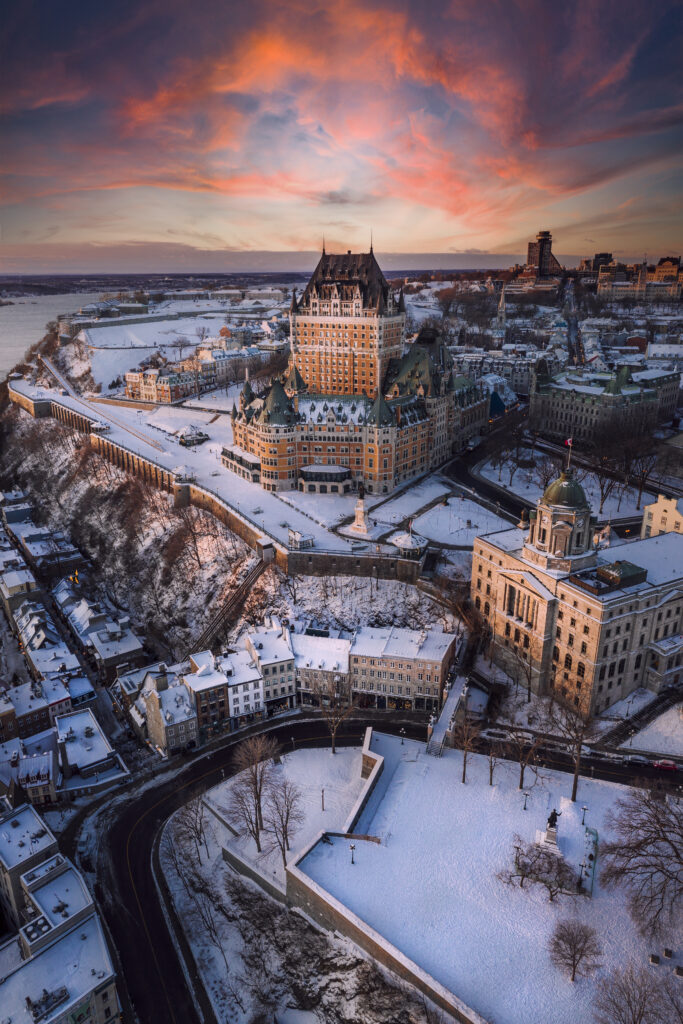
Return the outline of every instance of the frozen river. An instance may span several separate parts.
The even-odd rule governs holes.
[[[100,293],[87,292],[79,293],[58,294],[47,296],[25,296],[11,299],[12,305],[0,307],[0,381],[4,380],[13,366],[20,362],[26,350],[44,335],[46,323],[56,318],[57,314],[76,311],[83,305],[93,301],[100,297]]]

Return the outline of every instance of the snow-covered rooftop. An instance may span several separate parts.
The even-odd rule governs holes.
[[[80,1019],[77,1011],[84,998],[96,988],[103,987],[108,979],[113,980],[114,972],[101,925],[97,916],[93,914],[70,931],[27,960],[0,983],[0,1002],[3,1014],[14,1024],[50,1024],[56,1020]],[[35,1017],[29,1001],[37,1007],[45,1006],[45,1012]]]
[[[8,871],[37,854],[57,844],[55,837],[35,809],[29,805],[23,805],[18,808],[0,815],[0,862]]]

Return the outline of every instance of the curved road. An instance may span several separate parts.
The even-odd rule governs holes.
[[[95,894],[118,953],[125,983],[120,985],[125,1021],[135,1020],[127,997],[128,993],[140,1024],[157,1024],[161,1020],[174,1024],[200,1024],[201,1020],[181,969],[152,877],[151,860],[155,842],[162,826],[175,810],[198,794],[210,788],[232,773],[231,759],[234,746],[246,737],[243,732],[225,740],[220,748],[197,757],[180,773],[165,780],[160,772],[159,783],[136,796],[133,788],[129,799],[106,823],[99,837],[97,863],[85,866],[96,872]],[[316,746],[329,745],[329,736],[323,721],[290,719],[268,732],[279,740],[285,750],[292,750],[292,737],[297,745]],[[402,724],[408,736],[425,740],[425,723],[408,720],[397,716],[381,719],[383,731],[396,732]],[[338,745],[360,744],[366,722],[353,720],[340,727]],[[79,823],[73,822],[65,831],[60,845],[68,856],[77,860]],[[378,725],[374,718],[369,724]]]
[[[159,1019],[174,1024],[201,1024],[200,1016],[178,960],[152,876],[151,863],[160,829],[173,812],[193,797],[207,790],[232,773],[232,748],[245,737],[243,733],[227,738],[219,748],[199,755],[178,775],[174,774],[136,796],[133,788],[129,800],[107,821],[99,838],[96,872],[95,894],[117,950],[125,984],[120,985],[125,1021],[139,1020],[140,1024],[158,1024]],[[383,732],[397,733],[402,726],[411,738],[425,740],[425,723],[398,714],[384,715],[343,722],[338,738],[339,745],[360,744],[366,725],[380,726]],[[293,747],[329,745],[329,736],[322,721],[291,718],[268,731],[278,739],[285,751]],[[650,768],[622,766],[586,756],[581,774],[628,783],[636,774],[659,778],[663,784],[671,784]],[[540,761],[545,766],[572,772],[570,757],[561,752],[547,750]],[[64,851],[76,860],[79,824],[74,821],[61,838]],[[201,1002],[205,997],[201,983],[196,986]],[[206,1021],[212,1020],[212,1010],[206,1005]]]

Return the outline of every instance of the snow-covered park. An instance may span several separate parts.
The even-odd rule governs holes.
[[[683,702],[669,709],[655,719],[622,745],[634,750],[641,750],[661,754],[667,757],[683,757]]]
[[[333,755],[330,748],[316,749],[303,749],[286,755],[275,769],[274,781],[285,778],[300,790],[304,820],[293,841],[293,849],[297,849],[309,842],[322,830],[340,831],[364,784],[361,775],[361,752],[359,747],[342,747]],[[235,838],[217,825],[221,841],[235,850],[267,876],[272,877],[284,887],[284,870],[279,850],[266,845],[262,853],[257,852],[254,841],[249,837]],[[225,815],[229,810],[233,780],[230,779],[211,790],[204,799],[220,815]]]
[[[476,536],[509,528],[512,523],[465,496],[449,497],[447,504],[439,503],[418,517],[414,522],[414,529],[423,536],[432,541],[448,545],[464,547],[471,547]]]
[[[619,890],[604,891],[596,877],[592,896],[557,896],[552,903],[544,891],[507,885],[496,876],[512,864],[514,834],[529,842],[540,838],[552,809],[559,811],[558,838],[560,851],[577,878],[589,850],[585,828],[581,824],[583,804],[587,805],[586,824],[605,836],[605,814],[628,789],[612,783],[581,779],[577,804],[570,803],[571,778],[568,774],[546,770],[538,780],[529,779],[527,811],[517,785],[518,766],[504,761],[496,767],[493,786],[488,785],[488,760],[483,754],[469,758],[466,785],[461,785],[462,753],[448,749],[442,759],[426,757],[423,744],[375,734],[371,748],[386,757],[383,774],[354,831],[379,837],[380,844],[356,839],[355,863],[352,867],[348,840],[318,843],[298,866],[302,871],[485,1018],[510,1024],[573,1024],[590,1021],[596,978],[631,959],[644,966],[651,948],[636,931]],[[547,943],[558,920],[576,916],[596,929],[603,949],[602,966],[595,978],[579,978],[574,984],[550,964]],[[679,949],[683,935],[667,936],[667,944]]]
[[[638,493],[637,488],[616,484],[604,502],[602,513],[599,513],[601,499],[599,486],[595,475],[578,467],[575,472],[594,514],[601,514],[601,518],[625,518],[640,514],[645,504],[656,500],[655,496],[648,492],[643,492],[639,508],[637,508]],[[477,466],[477,473],[484,478],[534,504],[541,498],[544,490],[537,468],[533,466],[525,467],[515,466],[508,462],[502,466],[496,462],[489,460]],[[546,458],[543,452],[525,449],[520,453],[523,461],[534,459],[537,463]],[[555,459],[558,469],[555,476],[559,475],[559,460]]]

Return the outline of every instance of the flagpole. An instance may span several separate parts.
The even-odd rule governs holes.
[[[570,467],[571,458],[572,450],[573,446],[572,439],[567,440],[567,445],[569,449],[567,463],[566,467],[566,471],[568,471]]]

